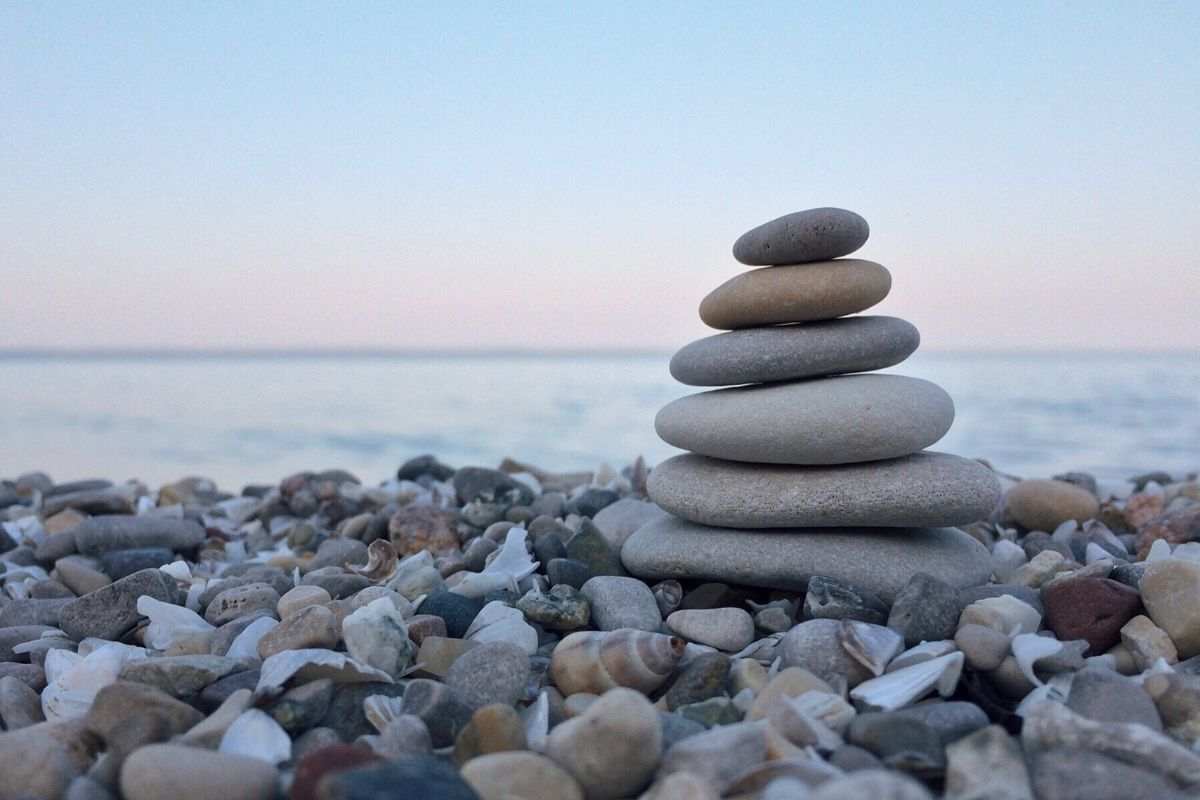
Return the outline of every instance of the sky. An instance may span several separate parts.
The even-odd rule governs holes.
[[[705,293],[742,270],[729,251],[738,234],[783,213],[821,205],[854,208],[871,222],[871,238],[858,255],[889,267],[894,290],[874,311],[910,319],[935,350],[1200,349],[1200,3],[700,3],[606,3],[0,3],[0,348],[672,349],[708,333],[695,312]]]

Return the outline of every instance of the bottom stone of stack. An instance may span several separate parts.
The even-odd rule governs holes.
[[[706,527],[671,516],[643,526],[626,541],[621,557],[629,573],[646,580],[681,579],[709,580],[792,591],[804,591],[813,576],[832,577],[874,592],[890,603],[914,574],[925,573],[960,588],[987,583],[992,570],[989,551],[966,533],[954,528],[821,528],[754,530]]]

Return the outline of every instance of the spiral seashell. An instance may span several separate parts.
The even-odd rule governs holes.
[[[609,632],[585,631],[573,633],[562,640],[553,651],[550,672],[555,685],[565,695],[586,692],[600,695],[612,688],[627,687],[647,695],[663,684],[676,668],[684,652],[686,642],[680,638],[632,629],[619,629]]]
[[[395,573],[398,562],[398,555],[390,541],[383,539],[377,539],[368,546],[368,563],[363,567],[350,567],[351,570],[366,577],[377,584],[387,580]]]

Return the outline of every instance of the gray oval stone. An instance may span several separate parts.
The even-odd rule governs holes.
[[[770,325],[828,320],[863,311],[884,299],[891,289],[891,277],[886,268],[874,262],[857,259],[842,259],[795,265],[756,269],[737,275],[716,288],[701,301],[699,312],[702,321],[711,327],[724,330]]]
[[[990,578],[991,566],[988,550],[967,534],[953,528],[830,529],[779,529],[770,531],[706,527],[673,517],[647,524],[626,541],[621,556],[630,573],[647,580],[676,579],[710,580],[800,592],[805,591],[810,577],[827,576],[869,590],[890,604],[913,575],[923,572],[959,588],[983,584]]]
[[[954,418],[954,403],[946,392],[929,381],[896,375],[861,374],[787,383],[720,389],[683,397],[662,408],[655,419],[657,435],[671,445],[715,458],[773,464],[826,465],[881,460],[912,454],[933,444],[947,432]]]
[[[791,213],[755,227],[738,238],[733,247],[733,255],[739,262],[749,265],[765,265],[788,264],[833,259],[856,251],[868,240],[870,226],[863,217],[852,211],[831,207],[822,207]]]
[[[722,386],[792,380],[837,374],[874,371],[900,363],[918,348],[920,337],[916,327],[904,320],[886,316],[858,316],[805,324],[742,329],[703,338],[682,347],[670,361],[670,373],[681,383],[699,386]]]
[[[978,462],[944,453],[925,452],[885,461],[829,466],[799,466],[730,462],[687,453],[668,459],[651,472],[647,486],[652,499],[672,514],[704,525],[755,528],[868,526],[877,527],[941,527],[965,524],[987,518],[1000,501],[1001,487],[992,471]]]

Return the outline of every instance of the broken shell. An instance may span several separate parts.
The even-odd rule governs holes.
[[[554,649],[549,672],[556,686],[565,696],[581,692],[600,694],[617,687],[628,687],[647,695],[663,684],[680,662],[686,643],[681,638],[630,629],[621,629],[609,632],[583,631],[566,636]]]
[[[731,655],[730,659],[750,658],[764,665],[770,665],[778,660],[778,648],[786,632],[778,632],[757,640],[737,653]]]
[[[270,656],[263,661],[255,691],[257,697],[272,696],[281,692],[285,684],[293,678],[297,678],[301,684],[322,678],[330,678],[336,683],[347,683],[380,681],[386,683],[394,683],[393,677],[382,671],[360,663],[345,654],[326,649],[309,648],[286,651]]]
[[[807,715],[822,722],[837,734],[843,734],[857,714],[856,710],[839,695],[817,690],[810,690],[791,698],[783,698]]]
[[[943,656],[957,651],[957,646],[953,640],[936,640],[934,641],[927,641],[906,650],[892,660],[889,664],[886,672],[892,672]]]
[[[1034,668],[1035,661],[1057,654],[1063,647],[1062,643],[1053,638],[1025,632],[1014,637],[1011,642],[1011,652],[1024,676],[1035,686],[1042,686],[1043,682],[1036,674]]]
[[[463,638],[481,643],[496,641],[505,641],[515,644],[531,655],[536,652],[538,645],[538,638],[536,630],[526,623],[524,615],[521,611],[508,605],[501,601],[491,601],[478,613],[465,633]]]
[[[904,641],[902,636],[892,629],[879,625],[853,620],[843,620],[838,635],[841,646],[853,659],[869,669],[873,675],[877,677],[883,674],[887,666],[903,649]]]
[[[388,723],[402,715],[402,698],[383,695],[370,695],[363,702],[364,714],[376,731],[382,734]]]
[[[375,583],[381,583],[386,581],[394,575],[399,561],[397,553],[391,542],[385,539],[375,539],[368,547],[368,563],[363,567],[349,567],[352,571],[362,575]]]
[[[274,719],[266,713],[258,709],[249,709],[237,717],[222,736],[219,747],[219,752],[255,758],[276,765],[291,760],[292,746],[290,737]]]
[[[550,703],[548,693],[543,689],[539,694],[537,700],[521,712],[522,720],[527,742],[530,749],[536,752],[543,752],[550,727]]]
[[[493,591],[506,588],[517,591],[517,583],[535,572],[539,562],[534,561],[528,550],[527,543],[527,531],[522,527],[517,526],[508,530],[504,544],[491,555],[484,569],[478,573],[469,573],[451,588],[452,592],[468,597],[481,597]]]
[[[935,688],[943,698],[953,693],[962,671],[964,656],[960,651],[928,660],[864,682],[851,690],[850,697],[869,710],[892,711],[911,704]]]

